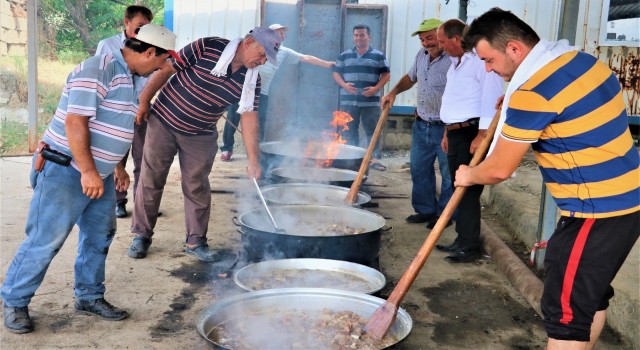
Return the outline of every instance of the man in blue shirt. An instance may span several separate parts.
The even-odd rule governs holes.
[[[366,25],[360,24],[353,27],[355,47],[345,51],[339,56],[333,69],[333,78],[340,87],[340,106],[341,110],[349,113],[353,120],[347,124],[348,128],[345,136],[348,144],[359,145],[359,126],[361,121],[368,139],[366,143],[370,143],[381,113],[380,104],[380,93],[385,84],[390,80],[390,68],[385,56],[382,52],[370,47],[370,28]],[[370,167],[377,170],[383,171],[387,168],[379,162],[380,156],[379,144],[377,144],[372,159]]]

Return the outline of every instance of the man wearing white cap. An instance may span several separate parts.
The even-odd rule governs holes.
[[[170,166],[178,153],[185,208],[186,239],[185,253],[192,255],[203,261],[217,261],[217,253],[208,247],[206,238],[211,210],[211,191],[208,177],[211,171],[217,148],[217,134],[216,124],[229,105],[239,101],[238,113],[242,114],[240,124],[249,162],[247,170],[248,177],[259,178],[261,174],[258,158],[258,119],[257,112],[261,83],[257,68],[268,60],[275,65],[281,40],[277,32],[268,28],[256,27],[244,37],[232,40],[216,37],[201,38],[189,44],[179,51],[182,61],[166,66],[151,77],[140,97],[140,109],[137,116],[137,121],[148,120],[147,137],[144,149],[140,181],[134,200],[135,204],[131,229],[136,235],[128,251],[128,256],[137,259],[146,257],[154,231],[159,207]],[[152,107],[149,102],[159,89],[159,94]]]
[[[280,66],[284,64],[297,64],[300,62],[306,63],[326,68],[330,68],[336,63],[332,61],[326,61],[311,55],[302,54],[287,47],[281,45],[277,55],[277,63],[273,64],[268,62],[258,68],[262,82],[260,94],[260,103],[258,108],[258,112],[260,131],[260,141],[264,141],[265,137],[266,123],[268,107],[268,96],[271,83]],[[226,161],[230,161],[233,153],[234,138],[235,128],[229,124],[237,125],[240,119],[240,115],[236,112],[233,104],[228,111],[226,119],[232,123],[226,122],[223,133],[223,145],[221,148],[221,160]],[[289,27],[276,23],[269,26],[269,28],[276,31],[281,36],[281,42],[284,42]]]
[[[68,76],[57,110],[35,154],[30,180],[34,190],[26,226],[26,237],[12,261],[1,290],[5,328],[14,333],[30,333],[34,327],[28,311],[28,305],[44,278],[47,268],[64,243],[75,224],[79,227],[78,253],[75,264],[75,308],[78,313],[96,315],[104,319],[115,321],[125,319],[129,314],[104,300],[105,263],[108,250],[116,231],[115,204],[115,191],[129,187],[129,177],[120,161],[131,145],[137,107],[137,97],[132,74],[146,76],[163,66],[175,47],[175,35],[165,28],[150,23],[140,28],[135,38],[128,39],[123,48],[110,54],[92,57],[79,64]]]

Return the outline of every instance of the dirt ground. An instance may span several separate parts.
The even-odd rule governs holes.
[[[15,335],[0,327],[0,349],[205,349],[209,346],[196,331],[195,324],[202,309],[223,298],[245,292],[233,283],[232,272],[247,263],[241,261],[231,268],[241,248],[240,236],[230,219],[258,205],[253,188],[244,172],[246,161],[242,154],[235,153],[232,163],[216,160],[211,177],[213,205],[208,237],[210,245],[223,251],[225,260],[215,263],[204,263],[182,253],[184,237],[183,197],[181,193],[179,168],[176,161],[171,170],[161,206],[163,216],[159,218],[153,243],[146,259],[134,260],[127,257],[126,251],[131,241],[130,218],[118,219],[118,232],[111,247],[107,262],[106,300],[131,312],[131,317],[121,322],[111,322],[73,314],[73,267],[77,246],[77,231],[73,232],[51,265],[44,281],[29,307],[37,327],[32,334]],[[434,250],[401,305],[413,318],[413,329],[408,337],[392,349],[543,349],[546,341],[541,319],[520,295],[514,290],[489,256],[473,264],[451,265],[444,260],[446,254]],[[411,184],[409,172],[403,166],[408,160],[408,154],[402,152],[389,155],[382,161],[389,167],[386,172],[371,171],[369,179],[361,189],[371,195],[377,207],[367,209],[382,215],[391,229],[383,235],[379,266],[389,282],[380,294],[382,298],[388,297],[429,232],[423,225],[407,225],[403,219],[411,213],[410,196]],[[0,158],[1,211],[0,224],[0,282],[4,281],[6,271],[17,248],[24,236],[24,227],[32,190],[28,182],[30,157]],[[521,255],[525,249],[517,245],[489,209],[485,209],[485,221]],[[608,329],[603,336],[599,349],[629,349],[628,343]],[[454,239],[454,227],[448,227],[440,240],[448,243]],[[523,195],[514,189],[514,196]]]

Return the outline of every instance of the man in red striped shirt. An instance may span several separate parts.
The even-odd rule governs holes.
[[[243,38],[229,40],[217,37],[200,38],[179,51],[180,60],[166,66],[152,77],[140,96],[140,107],[137,120],[148,119],[147,140],[144,148],[140,184],[137,188],[131,231],[137,235],[127,253],[130,257],[138,259],[146,257],[157,219],[159,206],[169,169],[177,152],[179,158],[185,207],[186,241],[185,252],[204,261],[217,261],[217,253],[208,247],[206,238],[211,206],[211,192],[208,178],[217,150],[217,134],[216,123],[229,105],[239,102],[240,124],[249,162],[247,173],[249,177],[259,178],[261,174],[258,158],[258,108],[261,84],[257,68],[268,60],[275,63],[281,39],[277,32],[269,28],[257,27]],[[150,100],[159,89],[159,95],[150,108]]]

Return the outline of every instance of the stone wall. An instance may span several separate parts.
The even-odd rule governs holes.
[[[27,23],[26,0],[0,0],[0,56],[4,56],[8,55],[15,56],[17,55],[22,56],[26,55],[27,37]]]
[[[414,120],[415,120],[413,116],[399,115],[392,115],[390,114],[387,119],[385,128],[383,130],[381,137],[381,147],[385,150],[393,150],[410,149],[412,138],[412,128]]]

